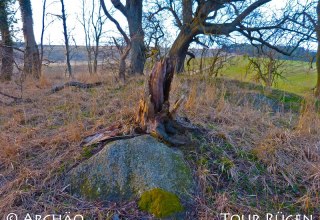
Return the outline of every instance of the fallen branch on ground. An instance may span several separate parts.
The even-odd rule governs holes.
[[[104,84],[101,82],[99,82],[88,84],[75,81],[71,81],[63,84],[53,86],[49,93],[50,94],[52,94],[62,90],[67,87],[74,87],[83,89],[87,89],[100,86]]]
[[[1,92],[0,91],[0,95],[2,95],[8,98],[10,98],[14,100],[15,101],[22,100],[22,98],[9,95],[5,93]]]
[[[1,95],[9,99],[10,99],[14,100],[10,102],[7,102],[0,100],[0,105],[4,105],[7,106],[17,104],[28,103],[32,102],[32,100],[28,98],[26,99],[21,98],[23,97],[18,97],[14,96],[1,92],[0,91],[0,95]]]

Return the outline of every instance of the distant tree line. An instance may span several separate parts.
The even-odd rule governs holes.
[[[272,49],[266,47],[262,48],[261,45],[257,46],[254,46],[250,44],[242,43],[244,44],[233,44],[225,45],[222,47],[223,51],[240,55],[256,56],[260,53],[266,53]],[[294,49],[291,55],[290,56],[277,52],[275,52],[275,56],[279,59],[284,60],[292,60],[310,62],[310,60],[316,61],[315,60],[315,58],[317,53],[315,50],[311,50],[307,49],[304,47],[299,47],[295,49]],[[287,46],[289,47],[283,46],[278,46],[278,48],[280,48],[285,51],[289,51],[293,49],[293,47]]]

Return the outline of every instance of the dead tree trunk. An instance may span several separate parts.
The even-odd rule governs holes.
[[[179,107],[183,99],[183,98],[177,101],[171,111],[170,110],[169,95],[172,81],[175,72],[180,72],[184,62],[189,46],[192,41],[195,32],[188,29],[183,29],[174,42],[166,58],[156,63],[153,68],[149,78],[148,84],[146,85],[144,97],[139,104],[139,110],[136,119],[136,123],[138,124],[138,128],[145,132],[149,132],[154,135],[170,143],[177,144],[183,144],[176,135],[179,135],[181,128],[174,120],[174,114]]]
[[[142,131],[146,131],[152,133],[165,139],[167,139],[166,128],[166,123],[171,120],[169,109],[170,106],[169,101],[170,88],[174,73],[174,63],[172,59],[168,57],[163,60],[156,63],[153,68],[147,85],[146,85],[144,98],[140,101],[138,114],[136,120],[139,126]]]
[[[0,28],[2,39],[2,49],[1,47],[2,52],[2,56],[1,63],[2,63],[1,68],[1,72],[0,79],[3,80],[11,80],[12,75],[13,71],[13,65],[14,61],[13,54],[13,44],[9,27],[8,17],[7,6],[7,1],[1,1],[0,4]]]
[[[31,4],[30,0],[19,0],[19,3],[22,17],[23,27],[23,31],[25,44],[24,63],[24,71],[26,75],[31,75],[38,79],[39,79],[41,75],[40,71],[41,67],[38,48],[35,39],[33,28],[33,24],[32,11]]]

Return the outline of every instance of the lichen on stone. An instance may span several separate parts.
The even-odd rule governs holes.
[[[183,211],[183,207],[181,204],[179,199],[175,194],[171,193],[159,188],[156,188],[149,191],[147,191],[142,194],[138,204],[140,209],[144,211],[146,211],[153,214],[157,217],[159,218],[168,217],[173,214]]]
[[[80,190],[82,194],[83,195],[90,200],[93,200],[98,198],[99,196],[99,189],[95,187],[93,187],[89,180],[86,177],[83,181],[82,185],[80,186]]]

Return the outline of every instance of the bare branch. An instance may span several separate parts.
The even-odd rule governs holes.
[[[128,16],[127,11],[127,10],[126,6],[123,5],[120,0],[111,0],[111,1],[115,8],[116,8],[126,17]]]
[[[121,34],[123,37],[125,41],[128,45],[130,44],[130,40],[128,36],[125,32],[121,27],[118,21],[115,19],[113,17],[108,11],[105,4],[104,0],[100,0],[100,3],[105,14],[116,26],[118,30]]]

